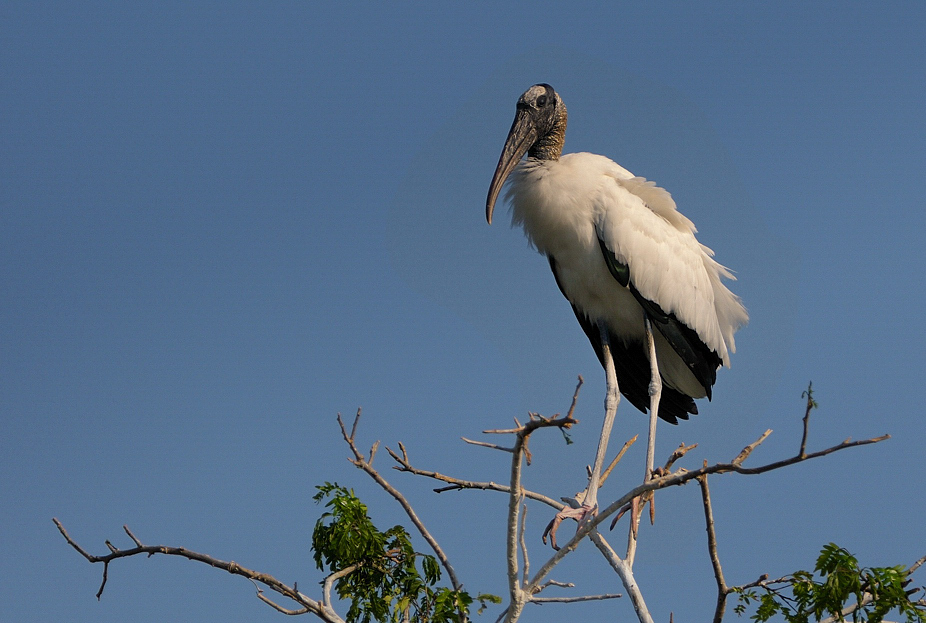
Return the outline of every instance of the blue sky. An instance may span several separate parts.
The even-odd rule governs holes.
[[[800,439],[801,392],[812,379],[821,407],[812,420],[811,448],[890,432],[893,440],[763,476],[712,479],[720,552],[730,584],[810,567],[820,546],[834,540],[869,565],[909,563],[924,554],[922,353],[926,350],[923,181],[926,177],[926,10],[914,3],[678,3],[570,6],[537,2],[517,5],[331,5],[243,3],[6,3],[0,11],[0,562],[2,620],[136,621],[279,620],[244,581],[186,561],[162,558],[114,563],[102,602],[93,599],[102,573],[68,548],[50,522],[54,515],[91,551],[105,552],[105,538],[125,546],[123,523],[148,544],[184,545],[310,587],[321,578],[310,559],[314,485],[333,480],[356,489],[383,528],[404,520],[399,508],[348,462],[334,417],[363,407],[362,444],[405,442],[416,465],[472,479],[504,481],[508,457],[459,442],[531,412],[565,412],[579,373],[586,378],[571,446],[554,433],[535,439],[526,485],[557,497],[578,491],[600,427],[603,373],[547,267],[500,210],[491,228],[484,221],[484,198],[520,93],[536,81],[553,84],[570,109],[566,150],[601,153],[669,190],[721,262],[733,268],[753,321],[737,337],[738,352],[698,417],[677,427],[660,426],[657,459],[683,441],[700,443],[685,466],[729,459],[768,427],[776,431],[751,460],[766,463],[795,453]],[[660,493],[656,527],[643,529],[636,574],[657,620],[706,620],[715,599],[696,487]],[[388,471],[440,538],[468,589],[503,594],[503,495],[434,494],[431,483]],[[575,594],[621,591],[598,552],[586,545],[552,577],[577,583]],[[628,602],[534,608],[528,620],[632,615]],[[645,430],[645,418],[625,404],[619,411],[614,444]],[[533,562],[543,557],[539,536],[550,512],[539,505],[529,511]],[[642,448],[633,450],[618,480],[627,487],[641,475]]]

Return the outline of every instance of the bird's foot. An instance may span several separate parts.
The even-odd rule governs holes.
[[[547,537],[549,534],[551,547],[555,550],[559,550],[556,540],[556,533],[561,523],[564,519],[575,519],[578,523],[578,529],[581,529],[584,525],[598,514],[598,505],[590,506],[584,504],[575,508],[566,508],[559,512],[554,517],[549,523],[543,533],[542,538],[543,543],[547,544]]]
[[[612,531],[617,523],[625,513],[629,510],[631,515],[631,529],[634,540],[637,538],[637,530],[642,512],[647,503],[649,503],[650,509],[650,523],[654,526],[655,518],[655,510],[654,497],[652,492],[647,492],[642,495],[637,497],[620,509],[617,515],[610,525]]]

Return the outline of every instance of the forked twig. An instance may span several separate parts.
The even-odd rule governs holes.
[[[372,477],[375,482],[395,499],[396,499],[421,535],[429,545],[448,574],[455,590],[462,590],[462,585],[442,548],[424,525],[404,495],[387,482],[360,452],[355,443],[354,438],[361,413],[359,408],[352,427],[351,435],[347,436],[345,427],[339,413],[337,417],[344,439],[353,453],[355,458],[349,460],[356,466]]]
[[[109,563],[114,560],[144,554],[151,556],[157,554],[181,557],[206,564],[246,578],[270,589],[301,605],[305,612],[311,612],[328,623],[343,623],[342,619],[324,602],[311,599],[296,589],[285,584],[268,574],[252,570],[231,561],[224,561],[211,556],[183,548],[160,545],[145,546],[124,526],[126,532],[137,546],[133,548],[124,550],[117,549],[104,556],[98,556],[90,554],[72,539],[59,520],[54,518],[54,523],[68,544],[91,563],[103,563],[104,569],[102,582],[96,598],[101,598],[107,580]],[[289,610],[269,600],[258,587],[258,597],[279,611],[287,613],[303,613],[298,610]]]

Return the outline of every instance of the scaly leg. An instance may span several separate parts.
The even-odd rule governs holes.
[[[653,475],[654,467],[655,442],[656,428],[658,417],[658,409],[662,391],[662,381],[659,371],[651,322],[648,315],[644,311],[644,323],[648,354],[651,370],[651,379],[648,391],[650,398],[650,417],[644,483],[650,481]],[[635,539],[641,511],[646,502],[650,502],[650,518],[652,524],[655,515],[653,495],[650,493],[634,499],[631,503],[631,528],[633,540]]]
[[[654,460],[656,425],[658,417],[658,410],[663,386],[659,371],[651,323],[648,316],[644,311],[644,320],[651,371],[651,381],[649,386],[650,404],[650,418],[647,451],[647,464],[644,482],[650,481],[654,467]]]
[[[583,507],[589,509],[591,515],[597,513],[597,496],[601,473],[614,420],[620,396],[616,372],[611,354],[608,331],[603,321],[599,321],[599,326],[606,377],[605,417],[594,463],[585,498],[583,502]]]
[[[592,471],[582,504],[579,508],[567,508],[557,514],[547,527],[542,539],[546,543],[546,535],[550,534],[552,546],[557,549],[555,537],[556,531],[563,519],[572,518],[578,520],[580,528],[589,519],[597,514],[598,510],[597,495],[604,461],[608,443],[620,397],[615,368],[611,354],[608,330],[603,321],[599,321],[598,325],[601,341],[607,386],[605,402],[605,416],[597,451]]]

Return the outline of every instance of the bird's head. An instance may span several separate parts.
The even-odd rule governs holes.
[[[544,160],[555,160],[559,158],[563,148],[567,121],[567,110],[560,97],[549,84],[538,84],[529,88],[518,100],[515,118],[503,149],[489,189],[486,206],[486,219],[491,223],[495,204],[501,189],[510,173],[526,153],[532,158]]]

